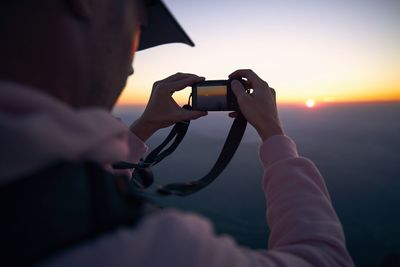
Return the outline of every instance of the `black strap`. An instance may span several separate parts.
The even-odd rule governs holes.
[[[157,164],[161,161],[166,157],[173,153],[182,141],[187,132],[188,128],[190,124],[190,121],[183,121],[175,124],[171,131],[165,140],[148,155],[145,160],[142,160],[137,164],[126,162],[118,162],[112,165],[114,169],[126,169],[133,168],[141,170],[146,169],[153,166]],[[163,150],[173,139],[175,140],[172,143],[167,149]],[[186,109],[191,109],[190,105],[186,105],[182,107]]]
[[[157,191],[159,193],[165,195],[169,195],[186,196],[194,193],[199,191],[207,186],[215,180],[227,166],[233,157],[241,141],[245,131],[247,125],[247,121],[241,113],[238,113],[238,117],[234,120],[227,138],[220,154],[216,162],[213,167],[208,174],[201,178],[195,181],[183,183],[175,183],[169,184],[165,186],[161,186]]]
[[[163,195],[171,195],[186,196],[194,193],[206,187],[216,179],[226,167],[234,155],[242,139],[247,125],[247,121],[239,111],[238,115],[235,119],[232,125],[228,136],[217,160],[213,167],[207,175],[193,182],[179,183],[175,183],[160,187],[157,191],[158,194]],[[118,162],[112,166],[117,169],[136,168],[133,181],[139,184],[139,188],[144,189],[151,185],[154,180],[150,167],[155,165],[175,151],[187,132],[190,122],[191,121],[186,121],[182,122],[177,122],[165,140],[146,157],[146,159],[136,164],[124,162]],[[163,150],[173,139],[173,142],[167,149]],[[191,108],[188,104],[183,107],[189,109]]]
[[[71,246],[79,242],[93,238],[102,233],[109,232],[123,225],[133,227],[144,214],[143,208],[145,201],[140,195],[136,195],[125,179],[121,177],[115,177],[105,171],[100,167],[91,163],[60,163],[28,177],[24,177],[13,183],[0,186],[0,209],[1,213],[0,228],[0,266],[30,266],[56,252]]]
[[[188,128],[190,124],[190,121],[185,121],[183,122],[179,122],[174,126],[166,140],[149,154],[146,158],[144,162],[149,164],[153,166],[157,164],[166,157],[173,153],[182,141],[187,132]],[[175,139],[171,145],[166,149],[163,152],[162,149],[173,139],[171,138],[175,137]]]

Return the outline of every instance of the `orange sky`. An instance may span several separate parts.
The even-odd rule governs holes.
[[[286,1],[275,1],[265,0],[236,3],[228,5],[219,2],[187,1],[165,1],[197,46],[193,48],[180,44],[168,44],[136,53],[134,63],[135,75],[129,79],[118,104],[146,104],[153,82],[178,72],[186,72],[204,76],[208,79],[226,79],[229,74],[238,68],[252,68],[278,92],[278,103],[303,103],[308,99],[313,99],[318,103],[366,101],[400,101],[400,30],[399,1],[384,0],[380,1],[335,1],[329,2],[312,0]],[[175,96],[179,103],[185,103],[191,90],[187,89]]]

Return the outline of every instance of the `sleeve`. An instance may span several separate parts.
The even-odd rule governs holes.
[[[139,162],[140,158],[147,152],[148,148],[148,147],[141,139],[131,132],[129,130],[128,138],[128,142],[130,150],[130,152],[128,156],[128,161],[131,162],[135,163]]]
[[[148,148],[148,147],[141,139],[131,132],[129,130],[128,135],[128,141],[129,151],[128,155],[126,159],[127,162],[136,163],[138,163],[141,157],[147,152]],[[114,169],[113,170],[111,166],[109,166],[110,171],[113,175],[118,176],[123,176],[132,177],[132,174],[134,170],[128,169],[118,170]]]
[[[77,248],[48,263],[44,266],[174,266],[215,267],[220,266],[239,267],[256,266],[282,267],[286,266],[311,267],[355,266],[345,246],[345,239],[341,224],[333,208],[323,179],[314,164],[309,160],[298,156],[294,142],[286,136],[273,136],[260,147],[260,155],[264,170],[263,186],[267,202],[267,221],[271,230],[268,250],[253,250],[237,245],[231,237],[216,235],[210,222],[196,215],[172,210],[167,210],[146,216],[135,229],[125,228]]]
[[[137,136],[123,123],[121,118],[115,117],[114,118],[114,119],[119,121],[123,126],[126,130],[128,137],[128,141],[129,151],[130,151],[126,159],[127,162],[138,163],[141,157],[147,152],[148,148],[148,146]]]
[[[300,261],[304,263],[295,266],[352,266],[354,265],[345,245],[345,239],[342,226],[331,203],[330,197],[323,178],[316,167],[310,160],[298,156],[296,146],[292,140],[286,136],[273,136],[263,143],[260,149],[260,156],[264,169],[263,187],[267,202],[267,222],[270,228],[269,249],[270,254],[274,254],[288,266],[294,266],[292,261]]]

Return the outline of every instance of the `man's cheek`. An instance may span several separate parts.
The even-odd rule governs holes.
[[[134,36],[133,35],[132,45],[131,49],[130,56],[131,61],[133,61],[134,55],[137,50],[139,46],[140,38],[140,30],[136,30]]]

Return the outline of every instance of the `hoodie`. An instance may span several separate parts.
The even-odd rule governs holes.
[[[288,136],[279,135],[271,137],[260,145],[259,155],[264,171],[261,185],[265,194],[267,211],[266,220],[270,230],[268,245],[264,250],[254,250],[238,245],[232,237],[225,235],[217,235],[212,224],[207,218],[173,209],[168,209],[145,216],[136,227],[121,227],[117,230],[103,234],[92,240],[79,243],[44,260],[38,266],[205,266],[226,266],[235,267],[258,266],[281,267],[285,266],[312,267],[355,266],[346,248],[343,228],[333,206],[323,178],[315,165],[309,159],[299,156],[294,142]],[[107,111],[99,109],[74,109],[36,89],[14,83],[0,82],[0,186],[14,181],[25,175],[39,171],[61,160],[76,162],[85,161],[92,161],[102,165],[104,169],[117,175],[131,175],[131,173],[117,173],[111,168],[111,164],[117,161],[137,162],[147,149],[146,145],[121,122],[111,116]]]

